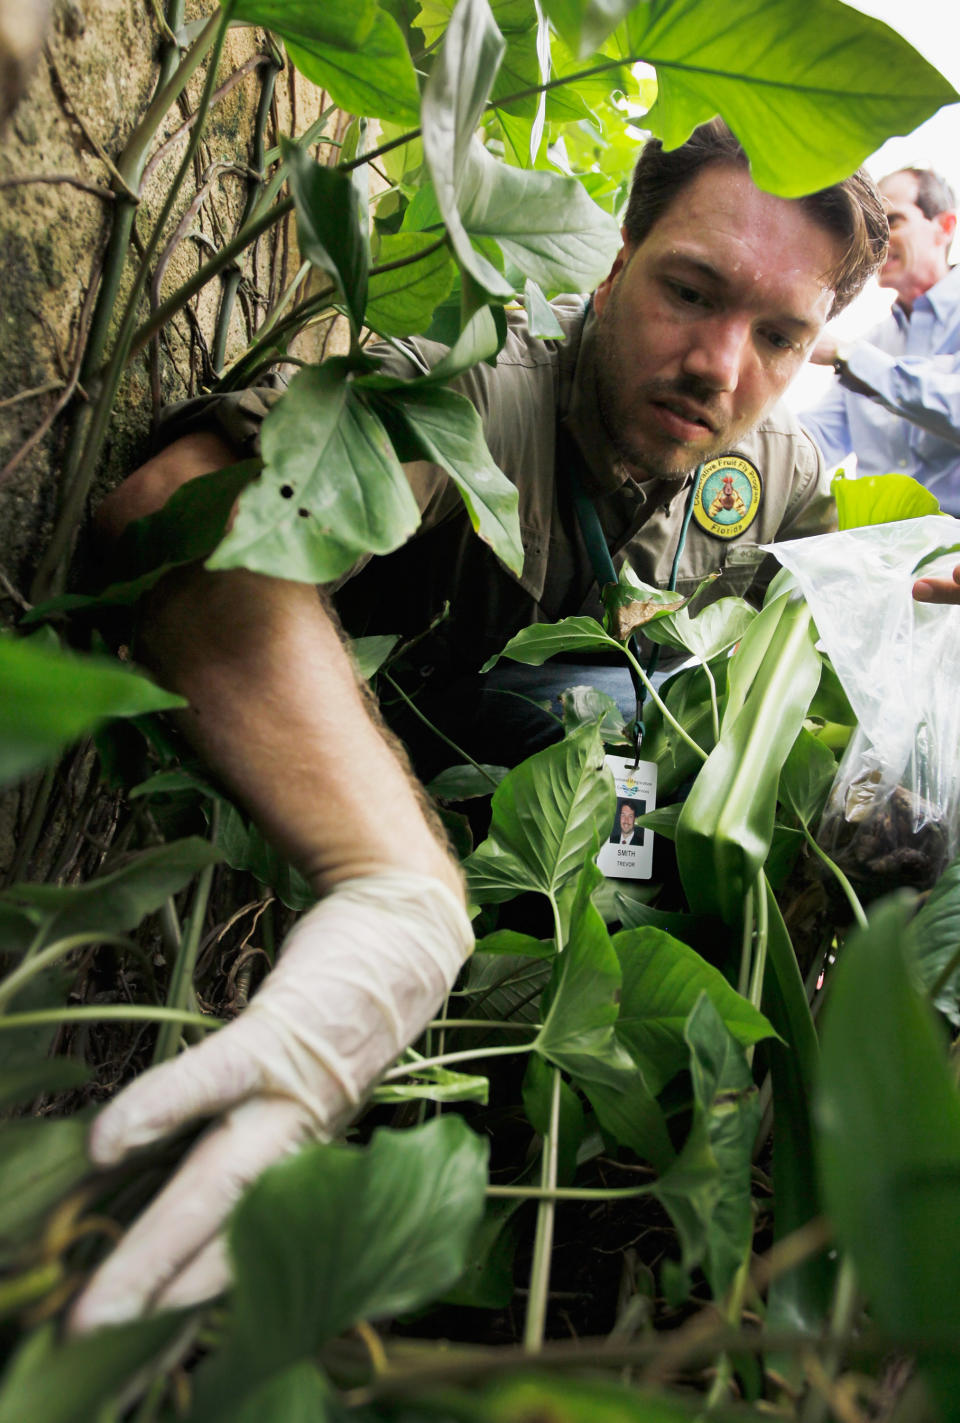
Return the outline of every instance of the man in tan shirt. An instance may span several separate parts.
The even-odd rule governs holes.
[[[516,579],[470,533],[445,477],[431,464],[407,467],[425,521],[417,539],[351,580],[386,578],[389,631],[406,631],[394,619],[418,618],[439,594],[452,600],[456,649],[467,648],[473,669],[520,625],[597,607],[594,580],[565,486],[571,464],[594,502],[611,555],[651,582],[667,581],[687,500],[695,500],[678,585],[690,589],[706,571],[722,571],[715,592],[746,591],[763,573],[760,542],[828,528],[831,515],[818,452],[776,404],[832,313],[847,303],[884,257],[887,229],[876,191],[862,174],[812,197],[790,202],[757,190],[730,132],[713,123],[670,154],[648,143],[638,164],[618,258],[590,302],[560,306],[566,343],[537,342],[515,321],[496,370],[478,366],[458,382],[480,410],[493,455],[518,487],[525,562]],[[228,1277],[219,1228],[245,1183],[305,1139],[328,1136],[348,1117],[377,1075],[427,1023],[472,945],[459,875],[412,777],[361,692],[325,600],[311,587],[237,570],[208,574],[197,566],[165,579],[146,610],[141,655],[190,702],[180,725],[277,846],[311,879],[321,901],[293,931],[274,971],[237,1022],[132,1084],[97,1120],[90,1140],[93,1157],[106,1164],[200,1116],[213,1123],[172,1181],[98,1273],[74,1313],[78,1328],[216,1294]],[[132,476],[105,504],[102,522],[108,533],[161,506],[186,480],[234,461],[237,445],[210,427],[182,436]],[[374,847],[353,833],[372,778],[391,809],[391,835]]]

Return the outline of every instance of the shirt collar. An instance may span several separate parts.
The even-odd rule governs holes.
[[[946,320],[960,302],[960,265],[952,268],[924,294],[938,319]]]

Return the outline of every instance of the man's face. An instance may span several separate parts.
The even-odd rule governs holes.
[[[840,261],[840,240],[820,227],[799,205],[759,191],[745,170],[725,164],[707,167],[677,195],[640,245],[626,244],[593,300],[598,315],[597,396],[607,435],[634,478],[683,478],[702,461],[734,447],[774,404],[799,369],[828,316],[835,295],[826,276]]]
[[[899,301],[909,309],[915,300],[946,274],[948,253],[955,226],[955,214],[949,213],[939,214],[929,220],[916,203],[917,178],[908,172],[898,172],[881,181],[880,188],[890,227],[890,241],[888,257],[878,277],[879,286],[896,290]]]
[[[632,835],[634,828],[636,815],[633,807],[629,804],[625,804],[621,807],[620,814],[620,826],[621,834],[628,836]]]

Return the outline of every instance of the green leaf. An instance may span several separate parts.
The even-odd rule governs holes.
[[[403,337],[426,330],[434,311],[450,293],[453,284],[455,267],[445,246],[437,246],[436,235],[413,232],[403,232],[381,238],[377,266],[404,262],[393,271],[375,272],[371,275],[365,321],[369,327],[384,336]]]
[[[676,1073],[687,1066],[689,1053],[684,1027],[701,994],[705,994],[728,1033],[744,1048],[775,1034],[770,1022],[728,984],[723,975],[686,944],[657,928],[643,927],[620,931],[612,940],[621,967],[622,985],[616,1034],[640,1066],[650,1091],[656,1096]]]
[[[253,1382],[315,1354],[320,1346],[360,1319],[377,1319],[419,1308],[455,1282],[465,1269],[467,1250],[485,1203],[487,1143],[452,1114],[407,1131],[376,1130],[368,1148],[334,1145],[314,1146],[271,1168],[256,1181],[237,1207],[229,1232],[235,1279],[227,1345],[198,1395],[198,1405],[209,1399],[208,1417],[229,1415],[229,1402],[243,1396]]]
[[[929,993],[942,977],[948,966],[960,951],[960,860],[954,860],[943,873],[919,911],[911,927],[912,966],[923,989]],[[939,988],[933,1002],[934,1006],[960,1028],[960,963]]]
[[[446,226],[449,240],[461,267],[486,291],[496,297],[510,297],[514,290],[492,263],[473,246],[460,215],[460,196],[476,130],[506,45],[485,0],[460,0],[449,23],[423,92],[421,107],[423,153],[433,183],[439,211]]]
[[[450,801],[459,801],[491,795],[508,773],[507,767],[491,765],[459,765],[446,768],[427,783],[426,789],[435,797]]]
[[[330,278],[347,309],[355,338],[362,328],[367,299],[370,259],[368,237],[361,227],[358,194],[350,176],[320,164],[296,144],[283,140],[281,144],[297,215],[297,237],[301,255]]]
[[[218,850],[231,868],[249,872],[264,885],[273,890],[281,901],[289,908],[300,911],[310,908],[316,901],[317,895],[306,879],[282,856],[272,843],[268,842],[255,824],[246,821],[237,808],[228,802],[222,799],[216,841]]]
[[[532,666],[539,666],[556,654],[569,651],[585,652],[619,647],[594,618],[583,616],[567,617],[556,624],[534,624],[522,630],[508,642],[501,652],[488,659],[480,671],[487,672],[503,657]]]
[[[952,86],[889,27],[834,0],[729,0],[721,7],[706,7],[697,0],[653,0],[635,7],[617,35],[623,50],[654,65],[658,79],[658,100],[643,121],[671,148],[683,142],[694,126],[720,113],[745,146],[757,185],[786,197],[797,197],[844,179],[892,133],[907,133],[957,96]]]
[[[185,1325],[183,1313],[165,1313],[127,1324],[101,1329],[90,1335],[55,1344],[52,1334],[28,1335],[10,1364],[0,1386],[0,1423],[76,1423],[101,1417],[101,1410],[116,1400],[141,1368],[163,1357]]]
[[[942,558],[960,553],[960,542],[940,547],[923,556],[914,567],[911,576],[916,577],[923,570]]]
[[[868,929],[851,935],[838,964],[822,1031],[821,1075],[816,1110],[823,1191],[839,1244],[850,1253],[877,1325],[905,1339],[926,1369],[946,1418],[954,1412],[960,1373],[956,1344],[960,1323],[954,1264],[960,1247],[960,1101],[935,1022],[910,981],[903,950],[910,903],[899,896],[875,908]]]
[[[531,336],[544,340],[565,340],[565,334],[561,325],[543,292],[537,283],[528,277],[524,285],[524,304],[527,316],[528,326]]]
[[[505,1308],[510,1304],[514,1291],[513,1264],[518,1232],[514,1218],[525,1202],[519,1199],[496,1200],[487,1201],[482,1220],[477,1227],[467,1252],[468,1262],[463,1275],[443,1297],[443,1303],[491,1309]]]
[[[804,825],[810,826],[820,814],[837,771],[837,763],[831,751],[812,733],[802,727],[781,771],[779,794],[781,801],[792,809]]]
[[[400,28],[392,16],[367,0],[338,0],[336,5],[318,6],[305,0],[288,5],[285,0],[242,0],[235,15],[266,26],[282,37],[293,65],[319,88],[326,90],[334,103],[348,113],[380,118],[411,127],[418,122],[419,96],[416,75]]]
[[[109,659],[73,655],[41,648],[30,643],[0,635],[0,759],[0,787],[11,784],[54,758],[63,747],[87,733],[109,717],[127,717],[186,705],[186,701]]]
[[[524,171],[499,162],[477,144],[469,153],[458,193],[459,217],[471,239],[495,238],[508,262],[513,264],[520,278],[531,278],[549,295],[572,291],[590,291],[607,275],[622,242],[614,218],[591,200],[581,182],[559,174],[536,170]],[[482,282],[495,296],[502,293]]]
[[[0,1066],[0,1111],[15,1105],[28,1103],[41,1093],[60,1092],[81,1086],[91,1079],[92,1071],[83,1061],[62,1056],[11,1066]]]
[[[89,1121],[74,1117],[62,1119],[20,1119],[0,1123],[0,1261],[10,1261],[31,1243],[31,1235],[52,1207],[92,1171],[85,1149]]]
[[[727,1031],[705,992],[690,1011],[685,1030],[696,1106],[690,1137],[674,1166],[654,1186],[654,1192],[673,1217],[681,1238],[684,1268],[687,1272],[702,1264],[715,1300],[721,1300],[749,1249],[752,1233],[750,1190],[751,1153],[760,1118],[758,1094],[742,1050]]]
[[[649,640],[684,650],[702,662],[707,662],[737,644],[757,615],[756,610],[740,597],[726,597],[707,605],[694,617],[690,617],[687,605],[644,626],[644,631]]]
[[[672,841],[676,839],[676,828],[681,809],[679,804],[660,807],[637,818],[635,823],[651,830]]]
[[[528,936],[502,931],[481,941],[481,946],[492,945],[487,953],[478,948],[471,957],[465,989],[470,1017],[516,1022],[538,1023],[540,1019],[540,997],[550,977],[551,968],[548,961],[556,955],[552,941],[542,943]]]
[[[399,635],[375,635],[353,639],[351,649],[359,674],[365,681],[373,677],[387,659],[399,640]]]
[[[284,1423],[335,1423],[331,1410],[331,1390],[313,1362],[302,1362],[272,1377],[241,1402],[231,1416],[231,1423],[263,1423],[267,1420],[280,1420]]]
[[[568,688],[562,692],[560,698],[563,720],[564,731],[567,736],[587,723],[599,723],[601,734],[608,739],[622,740],[624,736],[624,718],[617,703],[613,698],[593,687],[581,685]]]
[[[772,632],[767,654],[739,712],[731,724],[724,715],[720,740],[699,772],[678,820],[676,841],[678,865],[690,908],[695,912],[717,914],[732,926],[740,921],[745,893],[755,883],[772,842],[780,770],[801,728],[807,707],[819,681],[819,663],[809,611],[804,601],[783,597],[765,608],[751,626],[751,631],[766,623]]]
[[[577,877],[586,856],[594,850],[613,815],[615,799],[612,779],[603,767],[603,745],[597,727],[589,726],[527,759],[508,774],[493,795],[490,835],[464,863],[469,892],[476,902],[498,902],[530,889],[552,896]]]
[[[519,575],[525,557],[519,528],[517,488],[498,467],[487,449],[481,419],[474,405],[464,396],[437,384],[407,385],[402,392],[375,394],[371,397],[394,441],[401,459],[425,459],[445,468],[460,493],[474,528],[508,568]]]
[[[409,1067],[411,1081],[402,1083],[386,1083],[374,1088],[371,1100],[378,1103],[393,1103],[411,1100],[426,1100],[445,1103],[464,1101],[471,1101],[486,1104],[489,1096],[489,1081],[486,1077],[454,1072],[437,1066],[419,1069],[413,1061]]]
[[[233,10],[233,19],[269,28],[285,41],[290,40],[302,44],[333,45],[356,51],[362,48],[373,30],[378,10],[377,0],[340,0],[337,6],[317,6],[313,0],[236,0]]]
[[[686,1402],[676,1400],[662,1391],[653,1391],[598,1378],[582,1379],[565,1370],[562,1376],[524,1372],[513,1377],[498,1378],[477,1397],[475,1393],[459,1407],[447,1393],[444,1398],[444,1417],[466,1423],[536,1423],[604,1423],[693,1423],[698,1415]],[[717,1423],[729,1423],[735,1416],[722,1408],[710,1411]]]
[[[241,496],[233,528],[205,566],[216,569],[243,567],[291,580],[312,583],[330,582],[346,571],[363,552],[385,553],[401,545],[420,522],[416,501],[380,421],[347,382],[348,364],[334,357],[321,366],[302,369],[263,424],[261,442],[266,466],[260,479]]]
[[[44,925],[46,942],[80,933],[120,934],[134,929],[145,916],[159,909],[166,900],[185,886],[199,870],[221,859],[218,849],[199,837],[189,838],[137,852],[121,868],[78,885],[62,886],[29,883],[14,885],[0,896],[0,901],[18,907],[38,926]]]
[[[637,0],[544,0],[544,9],[569,48],[581,58],[586,57],[606,40],[620,22],[635,8]]]
[[[660,1167],[670,1161],[673,1154],[662,1114],[640,1071],[618,1039],[615,1027],[622,978],[617,956],[602,919],[590,897],[602,877],[589,859],[583,866],[570,919],[569,943],[556,961],[548,996],[544,1023],[534,1045],[535,1050],[555,1066],[569,1073],[591,1102],[603,1127],[638,1153]]]
[[[849,479],[838,473],[831,481],[831,490],[837,505],[839,528],[843,530],[916,518],[940,512],[940,506],[935,496],[914,478],[900,473],[889,474]]]
[[[811,1222],[822,1210],[816,1173],[814,1135],[811,1116],[819,1053],[817,1037],[794,949],[773,891],[765,881],[769,920],[768,943],[768,969],[764,981],[762,1007],[783,1041],[773,1041],[765,1046],[771,1073],[776,1130],[774,1138],[773,1171],[775,1200],[774,1237],[778,1241]],[[824,1322],[833,1292],[835,1268],[823,1251],[773,1280],[768,1299],[768,1319],[771,1328],[790,1328],[816,1334]],[[780,1365],[799,1376],[788,1358]]]

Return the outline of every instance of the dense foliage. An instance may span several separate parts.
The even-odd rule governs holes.
[[[440,1018],[386,1075],[349,1143],[315,1147],[266,1173],[238,1206],[229,1232],[237,1282],[225,1305],[60,1342],[52,1321],[115,1233],[168,1171],[178,1149],[99,1178],[86,1165],[83,1048],[116,1079],[131,1055],[112,1023],[156,1022],[155,1062],[221,1022],[199,1002],[202,957],[237,914],[253,918],[223,1011],[243,1006],[254,966],[271,960],[279,908],[309,904],[308,888],[194,765],[183,765],[157,713],[178,702],[104,654],[90,617],[130,606],[172,566],[197,559],[315,582],[336,578],[360,553],[395,549],[417,526],[401,460],[424,455],[449,470],[479,535],[514,569],[522,558],[513,489],[490,460],[474,409],[444,382],[499,349],[507,302],[523,300],[534,332],[554,335],[549,297],[600,281],[618,247],[617,218],[636,141],[629,114],[673,144],[719,110],[747,147],[758,183],[792,196],[842,177],[892,131],[911,128],[955,94],[887,28],[832,0],[458,0],[231,0],[194,34],[161,91],[167,105],[207,54],[207,84],[181,172],[193,161],[228,24],[267,25],[296,66],[355,118],[334,169],[310,156],[325,121],[275,151],[239,234],[144,321],[139,300],[178,190],[156,220],[123,314],[93,322],[91,401],[75,419],[60,517],[38,585],[51,594],[0,647],[0,780],[7,784],[49,765],[73,740],[95,729],[105,780],[125,789],[126,828],[102,873],[85,884],[19,884],[0,895],[0,1105],[14,1109],[0,1128],[0,1312],[11,1357],[0,1388],[0,1420],[118,1419],[649,1420],[743,1416],[749,1404],[796,1419],[955,1416],[960,1354],[952,1272],[960,1211],[960,1103],[927,998],[957,1023],[959,872],[951,867],[922,906],[907,892],[866,909],[813,834],[854,716],[797,588],[778,583],[761,612],[728,598],[697,615],[626,579],[609,604],[643,604],[644,632],[696,659],[651,699],[644,752],[660,769],[661,883],[637,889],[603,881],[592,861],[616,801],[602,753],[623,739],[613,703],[581,688],[566,695],[563,740],[514,768],[454,765],[430,787],[463,846],[480,945]],[[199,480],[126,536],[115,583],[98,596],[60,593],[63,565],[123,371],[156,330],[293,206],[304,267],[216,388],[238,390],[285,356],[295,332],[336,310],[350,323],[351,352],[300,371],[263,426],[263,458]],[[623,647],[616,623],[579,618],[519,634],[502,654],[535,665],[558,651]],[[367,331],[392,339],[427,332],[451,347],[441,367],[412,382],[383,377],[366,349]],[[900,484],[840,497],[849,525],[929,513],[925,492]],[[257,881],[255,901],[224,908],[215,889],[219,861]],[[363,675],[385,679],[400,649],[387,637],[357,645]],[[149,124],[120,163],[130,182],[149,147]],[[828,1001],[819,1035],[809,1005],[826,968]],[[58,632],[69,615],[89,651],[65,651]],[[918,1359],[920,1373],[903,1394],[901,1356]]]

